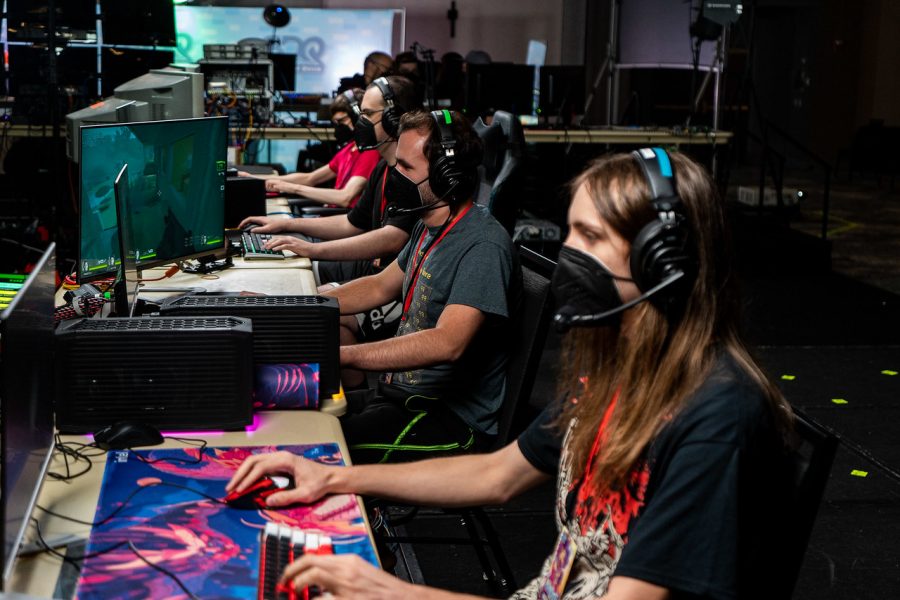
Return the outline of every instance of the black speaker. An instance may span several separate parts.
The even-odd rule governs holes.
[[[253,320],[253,360],[255,364],[285,364],[318,363],[320,370],[320,398],[327,398],[340,390],[339,325],[340,312],[337,300],[320,296],[291,296],[287,295],[243,296],[236,294],[201,294],[177,297],[162,302],[159,314],[163,316],[196,316],[233,315]]]
[[[57,388],[56,401],[57,427],[64,432],[91,432],[119,421],[134,421],[170,430],[241,429],[252,422],[252,323],[247,319],[233,317],[203,318],[143,318],[76,319],[60,323],[55,335]]]

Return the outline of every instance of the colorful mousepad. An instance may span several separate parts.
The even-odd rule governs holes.
[[[254,410],[290,409],[317,409],[319,404],[319,366],[316,362],[309,364],[263,364],[255,367],[255,387],[253,397]]]
[[[243,510],[229,507],[204,497],[223,498],[225,485],[240,464],[249,455],[285,450],[325,464],[338,465],[344,464],[337,443],[313,445],[205,448],[201,454],[200,449],[169,449],[109,452],[98,505],[76,593],[79,600],[123,598],[188,598],[173,578],[149,566],[128,545],[129,541],[145,560],[177,576],[188,591],[199,598],[236,599],[255,598],[257,594],[259,532],[269,521],[331,536],[336,554],[356,553],[373,564],[378,565],[356,497],[347,494],[330,496],[314,504],[276,510]]]

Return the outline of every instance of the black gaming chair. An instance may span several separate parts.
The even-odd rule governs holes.
[[[794,429],[796,436],[796,444],[791,457],[793,494],[784,508],[788,512],[787,529],[781,533],[782,559],[770,575],[771,581],[772,598],[788,599],[792,597],[825,488],[829,478],[839,439],[833,432],[823,427],[795,407]]]
[[[480,179],[480,187],[476,196],[476,202],[487,207],[490,212],[506,229],[512,235],[519,209],[524,186],[524,148],[525,140],[523,128],[515,115],[505,111],[496,111],[488,125],[480,117],[473,125],[484,145],[484,157],[479,171]]]

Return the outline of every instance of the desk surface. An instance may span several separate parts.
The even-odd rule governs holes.
[[[727,131],[690,131],[679,128],[616,128],[529,129],[524,130],[526,143],[567,143],[590,144],[625,144],[630,145],[653,144],[676,145],[680,144],[695,145],[708,145],[727,144],[733,134]],[[334,140],[332,128],[318,128],[268,127],[253,131],[253,137],[257,139],[276,140]]]
[[[568,129],[525,129],[525,140],[529,143],[543,143],[644,144],[701,144],[710,145],[727,144],[734,133],[726,131],[686,131],[680,128],[618,128]],[[334,140],[333,130],[328,128],[284,127],[270,126],[252,129],[251,139],[279,140]],[[42,126],[12,125],[4,128],[3,132],[10,137],[52,137],[52,126]],[[245,129],[240,132],[247,134]]]
[[[143,281],[140,297],[152,298],[171,294],[151,294],[153,288],[200,288],[204,291],[253,292],[274,295],[316,295],[315,281],[308,258],[292,258],[281,260],[246,261],[242,258],[236,257],[232,267],[206,275],[178,272],[169,278],[157,281],[147,281],[161,276],[167,271],[165,267],[146,270],[142,272]]]
[[[254,446],[337,442],[345,461],[349,464],[349,456],[339,422],[334,416],[312,411],[259,412],[259,427],[253,432],[230,432],[191,436],[207,440],[209,446]],[[38,505],[67,516],[88,522],[92,521],[99,496],[106,456],[105,454],[92,459],[93,468],[84,475],[68,482],[46,479],[38,499]],[[25,593],[44,598],[52,597],[62,563],[60,558],[45,553],[20,559],[16,565],[7,591]],[[50,515],[36,508],[32,516],[38,519],[44,539],[72,533],[87,540],[91,528]],[[58,453],[51,463],[50,469],[54,472],[64,472],[65,468]],[[63,436],[63,441],[90,442],[87,436]],[[180,448],[186,445],[167,439],[162,448]],[[26,534],[27,542],[35,538],[33,525]],[[366,521],[366,529],[371,537],[371,529]],[[74,468],[82,468],[83,463]]]

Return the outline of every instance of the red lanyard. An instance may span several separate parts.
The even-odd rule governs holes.
[[[617,402],[619,394],[618,389],[614,395],[607,408],[602,419],[590,452],[583,476],[580,488],[578,490],[577,500],[575,512],[583,522],[587,506],[587,500],[591,495],[594,490],[593,479],[593,466],[594,458],[598,455],[602,445],[605,441],[608,425]]]
[[[378,221],[384,222],[384,218],[386,202],[385,190],[386,186],[386,181],[390,168],[389,166],[385,168],[382,184],[381,195],[381,201],[379,217]]]
[[[418,279],[427,257],[430,253],[442,240],[465,214],[468,212],[472,205],[470,204],[455,217],[433,243],[428,246],[421,259],[417,264],[415,260],[418,255],[424,240],[427,232],[427,228],[424,229],[417,245],[415,253],[411,258],[413,262],[413,269],[414,273],[404,301],[403,313],[401,319],[405,322],[412,300],[413,294],[417,284]]]

